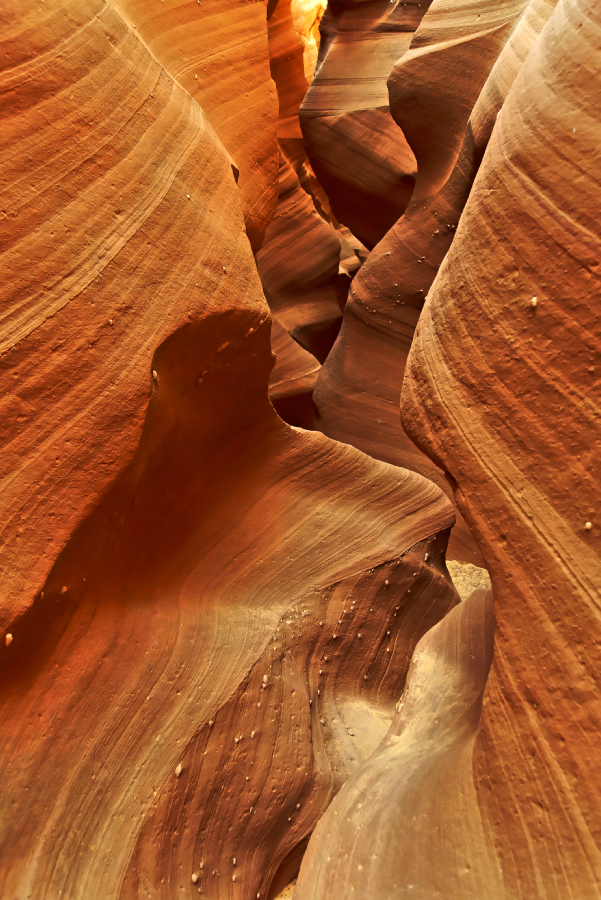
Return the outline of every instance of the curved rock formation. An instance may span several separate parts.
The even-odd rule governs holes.
[[[319,427],[328,435],[352,444],[375,457],[417,471],[434,481],[450,495],[452,489],[438,468],[407,437],[400,422],[399,399],[406,361],[423,300],[450,245],[499,109],[525,58],[551,12],[554,4],[545,0],[532,0],[505,44],[506,28],[495,28],[496,61],[472,111],[455,168],[441,190],[426,199],[411,202],[405,214],[373,250],[367,263],[352,282],[341,334],[321,374],[315,394]],[[482,558],[460,513],[449,546],[450,557],[482,564]],[[435,22],[441,18],[438,2],[433,4],[416,34],[416,38],[432,13]],[[480,81],[493,60],[490,52],[486,58],[479,57]],[[481,48],[465,40],[464,55],[470,47],[476,56]],[[515,12],[515,2],[506,4],[506,17]],[[447,151],[441,136],[440,144],[442,151]],[[460,22],[465,10],[458,8]],[[446,19],[449,31],[454,20]],[[435,86],[426,86],[435,95]],[[492,37],[486,36],[490,50]]]
[[[336,338],[342,321],[337,289],[341,244],[333,227],[319,215],[311,197],[304,191],[294,170],[282,153],[280,159],[280,186],[278,209],[267,230],[264,245],[256,256],[257,267],[271,311],[280,323],[297,342],[323,363]]]
[[[275,121],[277,114],[276,88],[270,78],[266,10],[264,0],[218,0],[112,0],[112,5],[137,29],[137,33],[165,70],[197,100],[231,157],[241,195],[247,233],[254,251],[262,245],[265,229],[276,209],[278,163]]]
[[[339,331],[341,322],[339,272],[341,242],[326,213],[327,201],[310,168],[302,142],[298,112],[302,100],[312,79],[317,53],[318,24],[323,8],[322,2],[304,4],[298,0],[280,0],[269,17],[269,43],[271,71],[277,87],[279,102],[278,138],[280,149],[279,193],[277,210],[267,230],[264,243],[256,257],[258,270],[270,308],[279,322],[296,341],[321,361],[325,359]]]
[[[173,396],[198,404],[195,380],[185,389],[199,344],[178,333],[160,348],[154,360],[165,386],[151,406],[138,456],[68,545],[44,586],[44,597],[16,627],[0,668],[3,773],[11,814],[3,819],[2,893],[50,897],[97,895],[132,899],[150,891],[167,898],[176,890],[194,897],[197,884],[207,897],[247,896],[266,891],[283,863],[311,831],[337,787],[372,747],[373,737],[385,730],[416,639],[456,602],[456,593],[425,557],[441,560],[445,543],[426,536],[450,521],[450,508],[433,487],[417,477],[377,463],[320,435],[294,433],[272,413],[242,429],[231,415],[191,418]],[[210,377],[231,389],[241,376],[225,359]],[[401,557],[418,539],[426,542]]]
[[[48,0],[41,14],[18,3],[3,7],[2,152],[5,193],[2,244],[4,271],[0,354],[3,403],[0,704],[3,799],[0,809],[0,895],[44,900],[197,896],[217,898],[264,895],[278,882],[334,793],[388,725],[417,639],[458,602],[443,565],[446,536],[453,519],[452,507],[436,487],[417,475],[374,461],[352,448],[283,424],[266,397],[272,361],[268,312],[246,234],[230,158],[198,104],[157,62],[137,35],[103,0]]]
[[[492,658],[494,624],[491,592],[477,591],[429,631],[416,647],[403,696],[389,733],[365,764],[348,780],[319,823],[309,843],[294,896],[295,900],[324,900],[335,893],[366,898],[407,897],[425,900],[438,896],[452,900],[501,896],[498,862],[486,846],[472,771],[472,757],[486,681]]]
[[[482,549],[491,574],[497,607],[496,651],[475,761],[478,796],[488,840],[495,846],[502,868],[505,897],[598,898],[601,888],[600,829],[601,787],[596,760],[601,708],[599,701],[600,590],[599,491],[594,448],[599,439],[597,379],[601,329],[598,310],[600,233],[597,209],[601,198],[596,153],[601,133],[599,105],[601,9],[587,0],[561,0],[505,100],[452,247],[430,292],[412,348],[403,392],[403,421],[410,434],[457,480],[457,500]]]
[[[600,436],[596,377],[600,355],[598,146],[601,135],[601,10],[594,0],[523,0],[442,2],[424,3],[334,4],[323,23],[320,73],[305,105],[307,134],[331,188],[334,214],[306,159],[296,113],[312,71],[322,0],[214,4],[214,0],[47,0],[39,7],[9,0],[1,6],[0,153],[2,176],[0,347],[1,444],[0,483],[0,896],[9,900],[273,899],[302,865],[296,900],[329,900],[335,892],[368,900],[441,896],[454,900],[601,900],[601,787],[595,752],[601,717],[599,492],[595,452]],[[496,649],[492,667],[492,594],[479,591],[461,604],[444,564],[453,506],[433,481],[386,461],[404,461],[451,488],[491,571],[497,606]],[[373,243],[402,206],[418,160],[416,197],[353,281],[344,334],[322,367],[287,331],[324,360],[328,349],[326,308],[336,322],[345,304],[340,285],[354,276],[368,251],[334,220],[337,203]],[[403,422],[427,458],[404,438],[398,422],[398,397],[409,346],[426,292],[403,387]],[[384,93],[386,72],[412,40],[390,80],[395,114],[409,138],[393,123]],[[278,125],[267,58],[266,19],[281,112]],[[322,427],[349,443],[312,431],[315,379]],[[281,155],[278,213],[274,213],[276,127]],[[277,317],[272,327],[256,264]],[[462,596],[474,568],[464,566]]]
[[[277,88],[279,103],[279,114],[277,132],[280,143],[296,141],[300,144],[300,150],[304,153],[302,146],[302,136],[298,114],[305,95],[313,79],[320,43],[319,25],[326,6],[325,0],[278,0],[269,16],[269,51],[271,72]]]
[[[269,14],[272,4],[268,8],[268,22],[270,69],[277,88],[279,107],[277,132],[280,151],[296,173],[303,189],[310,195],[317,210],[328,223],[332,223],[332,215],[328,198],[316,178],[309,163],[303,140],[299,117],[299,110],[307,91],[313,80],[320,44],[320,23],[326,4],[325,0],[280,0]]]
[[[394,67],[388,81],[391,114],[403,132],[415,155],[418,172],[413,200],[418,201],[438,191],[447,181],[459,156],[470,114],[491,68],[529,0],[503,0],[497,4],[484,0],[461,0],[450,5],[444,0],[433,0],[411,41],[411,46]]]
[[[269,379],[269,398],[281,417],[290,424],[312,429],[314,422],[314,408],[312,396],[321,366],[312,354],[302,348],[284,329],[274,318],[271,327],[271,347],[277,358]]]
[[[416,169],[414,156],[390,115],[386,80],[394,63],[409,47],[412,34],[423,12],[417,3],[383,3],[378,2],[337,4],[327,11],[322,22],[325,55],[300,110],[301,125],[309,158],[316,175],[326,191],[336,218],[345,225],[368,247],[373,247],[405,210],[413,191]]]
[[[42,588],[56,558],[75,529],[136,451],[150,395],[161,384],[151,376],[154,349],[185,324],[221,310],[244,309],[243,323],[234,329],[241,334],[268,317],[245,236],[230,161],[198,105],[153,59],[133,31],[101,0],[71,3],[52,0],[38,26],[32,26],[20,4],[3,8],[4,56],[8,63],[2,74],[4,97],[1,153],[5,183],[1,341],[3,428],[2,475],[3,479],[1,624],[25,610]],[[206,369],[215,357],[219,343],[207,346]]]

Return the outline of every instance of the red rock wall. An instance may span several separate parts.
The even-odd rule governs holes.
[[[423,455],[402,429],[399,411],[400,393],[406,361],[423,302],[451,242],[497,114],[515,76],[554,6],[546,2],[530,3],[521,15],[524,5],[513,1],[489,10],[484,4],[453,8],[452,15],[441,2],[431,6],[414,37],[415,44],[428,46],[433,81],[419,82],[420,65],[414,73],[415,59],[421,59],[424,52],[409,51],[395,67],[390,84],[403,84],[406,91],[424,99],[423,107],[432,110],[430,153],[438,149],[438,167],[445,170],[455,157],[448,131],[463,135],[463,145],[448,180],[429,196],[412,200],[407,210],[377,246],[351,285],[341,334],[321,373],[315,393],[319,427],[331,437],[348,442],[373,456],[421,472],[452,496],[451,484],[429,458]],[[483,564],[482,557],[459,511],[449,548],[451,558]],[[459,109],[445,99],[449,81],[460,84],[469,69],[471,97],[486,77],[486,81],[467,124],[462,117],[466,92],[458,89]],[[483,54],[480,38],[473,40],[474,22],[480,27],[477,8],[495,15],[486,32],[487,54]],[[400,98],[397,111],[406,121],[408,134],[420,124],[410,122],[411,104],[407,109]],[[449,44],[461,48],[462,56],[446,58]],[[434,115],[434,109],[445,104],[449,116]],[[444,74],[437,82],[433,73]],[[466,70],[465,56],[471,61]],[[507,30],[514,29],[507,41]],[[505,24],[498,26],[499,17]]]
[[[342,242],[332,224],[328,202],[310,167],[303,144],[298,111],[312,78],[319,42],[319,22],[325,5],[320,1],[281,0],[268,10],[269,50],[271,73],[277,88],[279,108],[277,126],[279,153],[279,178],[278,205],[256,257],[257,267],[269,306],[279,329],[283,327],[293,340],[285,342],[281,337],[276,352],[287,373],[287,379],[269,392],[280,414],[291,424],[312,428],[314,419],[312,396],[319,368],[314,361],[325,359],[340,329],[341,319],[338,278]],[[307,362],[301,362],[302,348],[314,356],[310,385],[305,377]]]
[[[319,214],[310,195],[301,187],[297,174],[282,152],[280,158],[280,183],[278,208],[267,230],[265,243],[257,255],[257,267],[271,311],[277,320],[299,344],[323,362],[332,346],[340,328],[341,316],[337,290],[341,243],[334,228]]]
[[[40,8],[10,0],[1,7],[0,150],[4,204],[1,230],[0,395],[3,399],[0,495],[0,769],[0,896],[9,898],[273,900],[302,864],[295,900],[342,896],[528,900],[593,900],[600,897],[597,659],[600,585],[595,454],[598,438],[598,169],[601,12],[591,0],[526,0],[333,5],[322,20],[318,75],[310,88],[321,2],[217,5],[212,1],[49,0]],[[495,595],[483,590],[460,604],[445,565],[453,507],[436,482],[455,494],[460,513],[448,554],[487,562]],[[345,305],[340,286],[353,279],[342,334],[330,353],[326,331]],[[327,434],[312,431],[314,385],[319,425]]]
[[[453,510],[439,490],[423,478],[373,460],[354,449],[283,424],[266,397],[272,360],[269,316],[241,212],[249,197],[236,184],[230,156],[198,103],[148,50],[151,40],[100,0],[51,0],[41,13],[14,2],[0,10],[4,40],[2,151],[6,204],[1,246],[4,265],[2,338],[2,651],[0,659],[0,753],[5,786],[0,812],[0,895],[48,898],[207,896],[217,898],[265,895],[284,875],[335,791],[388,727],[417,639],[458,601],[442,562]],[[291,376],[282,366],[271,388]]]
[[[405,210],[413,190],[416,171],[415,158],[404,137],[391,119],[386,81],[394,63],[409,47],[412,35],[424,11],[415,3],[391,5],[377,1],[359,4],[347,3],[334,4],[322,21],[323,42],[321,63],[300,110],[301,124],[306,148],[315,173],[327,193],[335,216],[368,247],[373,247]]]
[[[506,896],[599,897],[600,886],[599,827],[599,781],[595,746],[601,711],[598,698],[599,566],[598,488],[594,449],[599,438],[596,379],[599,348],[598,275],[596,269],[600,240],[597,214],[599,183],[595,154],[601,128],[599,116],[599,6],[582,0],[561,0],[518,76],[500,114],[450,252],[430,292],[411,351],[403,395],[403,421],[416,440],[449,470],[458,483],[458,502],[480,543],[492,576],[496,600],[496,650],[475,761],[478,797],[487,836],[499,856]]]
[[[2,160],[7,203],[3,229],[2,372],[4,406],[2,624],[27,608],[42,588],[59,551],[120,470],[133,458],[151,396],[162,389],[161,372],[153,382],[154,351],[170,335],[202,317],[240,309],[239,336],[269,316],[243,231],[238,196],[229,161],[203,111],[148,53],[136,35],[106,3],[91,1],[84,3],[47,3],[45,17],[32,23],[19,3],[7,6],[2,14],[5,56]],[[258,391],[269,375],[270,360],[265,359],[248,389]],[[201,371],[214,361],[220,340],[199,354]]]
[[[115,9],[136,28],[139,36],[162,66],[201,106],[231,158],[239,188],[247,233],[254,250],[262,245],[265,230],[274,213],[277,201],[277,182],[278,162],[275,123],[277,112],[277,98],[275,86],[269,76],[268,35],[264,0],[177,0],[111,0]]]

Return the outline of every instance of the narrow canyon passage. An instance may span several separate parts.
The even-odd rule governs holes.
[[[2,212],[0,235],[0,625],[0,899],[5,900],[331,900],[601,900],[600,654],[599,385],[601,350],[600,280],[601,6],[592,0],[27,0],[7,0],[0,6],[0,141]]]

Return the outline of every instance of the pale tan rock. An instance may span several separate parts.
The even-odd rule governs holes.
[[[492,657],[494,623],[491,592],[477,591],[424,636],[415,650],[402,699],[390,730],[376,751],[346,783],[317,826],[304,857],[294,896],[295,900],[324,900],[338,891],[342,897],[384,898],[409,897],[425,900],[438,896],[455,900],[503,896],[499,866],[493,851],[487,847],[472,770],[472,756],[486,680]]]

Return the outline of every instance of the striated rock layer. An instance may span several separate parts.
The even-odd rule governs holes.
[[[228,416],[225,433],[204,417],[187,429],[160,392],[151,408],[138,456],[65,549],[44,586],[44,597],[14,628],[14,638],[0,665],[2,762],[9,805],[3,816],[2,894],[86,897],[101,891],[107,897],[195,895],[198,883],[207,897],[248,896],[267,889],[290,854],[308,836],[338,786],[385,731],[416,640],[457,601],[452,587],[432,566],[444,552],[444,541],[428,541],[428,535],[449,522],[449,506],[428,482],[375,462],[322,436],[294,433],[272,414],[242,431]],[[158,351],[156,362],[165,381],[188,402],[197,394],[189,355],[196,356],[197,343],[187,348],[178,334]],[[211,378],[226,380],[225,361]]]
[[[598,898],[601,891],[600,821],[601,791],[596,747],[601,715],[599,696],[600,597],[599,488],[595,465],[599,437],[598,372],[601,326],[598,307],[600,234],[598,215],[601,188],[599,182],[601,9],[588,0],[561,0],[519,74],[502,109],[452,247],[430,292],[411,351],[403,393],[403,421],[410,434],[456,479],[458,503],[477,538],[491,573],[497,608],[496,650],[475,757],[476,786],[487,839],[495,849],[502,869],[503,897]]]
[[[234,329],[239,336],[267,319],[268,312],[257,281],[244,230],[230,162],[200,107],[153,59],[133,31],[101,0],[73,3],[47,2],[42,20],[31,20],[21,3],[7,4],[2,11],[4,57],[1,147],[5,212],[2,228],[3,270],[0,344],[3,415],[0,615],[3,625],[26,609],[40,590],[68,538],[133,455],[140,438],[149,398],[161,385],[152,378],[154,351],[169,335],[204,316],[244,309],[243,322]],[[220,358],[216,350],[230,334],[204,350],[202,371]]]
[[[391,114],[403,132],[416,157],[418,172],[413,200],[418,201],[436,192],[446,183],[460,153],[470,113],[491,68],[527,4],[527,0],[503,0],[497,3],[486,0],[464,0],[451,4],[438,0],[433,0],[413,37],[408,51],[399,59],[388,79]]]
[[[413,190],[416,171],[415,158],[405,139],[391,118],[386,81],[394,63],[409,47],[412,35],[426,7],[415,2],[390,4],[376,1],[365,3],[337,3],[327,10],[321,25],[322,34],[321,63],[300,110],[300,119],[306,148],[315,173],[326,191],[335,216],[368,247],[373,247],[405,210]]]
[[[319,20],[324,8],[321,1],[304,3],[300,0],[280,0],[269,15],[269,48],[271,72],[278,90],[279,111],[277,131],[280,156],[278,206],[256,258],[257,266],[268,303],[279,324],[304,348],[321,361],[325,359],[338,333],[341,324],[339,274],[341,242],[325,210],[330,207],[310,168],[302,141],[298,113],[301,102],[313,77],[313,70],[317,57]],[[280,402],[278,409],[288,422],[313,425],[311,393],[287,397],[285,409]],[[285,365],[289,371],[297,355],[280,346],[285,353]]]
[[[314,409],[312,397],[319,372],[321,367],[315,357],[293,340],[275,318],[271,325],[271,346],[277,360],[269,376],[269,398],[281,417],[290,424],[312,429],[314,421]]]
[[[335,892],[367,898],[406,897],[428,900],[436,896],[452,899],[502,896],[498,862],[486,846],[472,770],[472,754],[481,711],[482,698],[491,661],[494,625],[491,592],[477,591],[429,631],[416,647],[399,710],[385,739],[357,773],[349,779],[317,826],[302,865],[294,900],[324,900]]]
[[[596,763],[601,662],[597,375],[599,344],[601,9],[588,0],[528,0],[334,4],[323,20],[319,73],[302,105],[303,134],[328,200],[305,155],[297,116],[316,55],[322,0],[214,4],[216,0],[47,0],[40,8],[9,0],[0,9],[1,226],[0,387],[2,410],[0,481],[0,897],[35,900],[271,899],[301,868],[295,900],[329,900],[334,893],[365,898],[601,900],[601,781]],[[493,580],[497,620],[493,661],[492,592],[477,591],[461,604],[444,565],[454,513],[448,497],[419,471],[453,485],[464,520],[454,535],[457,558],[479,559],[468,543],[471,528]],[[343,335],[326,359],[349,282],[368,252],[350,231],[337,231],[337,216],[375,251],[354,280]],[[345,442],[311,431],[315,382],[322,428]],[[403,421],[421,456],[398,425],[398,398],[404,372]]]
[[[40,12],[12,2],[1,9],[3,44],[1,146],[5,214],[1,234],[4,271],[0,344],[2,416],[1,541],[0,757],[4,783],[0,815],[0,896],[39,900],[197,896],[216,898],[265,896],[287,873],[332,796],[388,728],[416,641],[458,601],[444,566],[445,545],[454,512],[438,488],[419,476],[370,459],[355,449],[283,424],[266,397],[273,361],[268,313],[245,230],[231,159],[196,101],[151,55],[134,28],[101,0],[49,0]],[[271,391],[292,377],[282,364]]]
[[[337,289],[341,244],[333,227],[319,215],[311,197],[301,188],[296,172],[281,153],[279,202],[275,215],[267,230],[265,243],[257,255],[257,267],[271,311],[278,321],[299,344],[314,355],[320,362],[324,361],[339,331],[341,316]]]
[[[504,9],[504,26],[487,31],[488,55],[483,55],[479,42],[471,40],[472,32],[466,26],[466,6],[446,11],[446,6],[435,1],[430,8],[414,38],[419,45],[422,30],[430,38],[434,31],[439,39],[430,53],[445,55],[445,48],[463,22],[462,58],[454,61],[461,77],[465,65],[465,55],[472,53],[470,70],[474,81],[474,66],[478,66],[477,87],[493,65],[464,130],[463,144],[449,180],[432,196],[411,202],[405,214],[374,249],[367,263],[354,279],[345,312],[342,332],[321,374],[315,394],[319,428],[331,436],[354,445],[378,458],[405,466],[434,480],[444,490],[451,494],[450,485],[432,461],[422,454],[404,432],[399,415],[400,388],[402,383],[406,360],[424,298],[451,243],[496,116],[515,77],[554,6],[546,0],[532,0],[506,42],[508,28],[525,4],[498,4],[493,12],[497,23]],[[452,557],[482,565],[482,558],[460,514],[449,547]],[[434,145],[439,147],[440,165],[448,147],[444,139],[445,120],[431,123],[430,133],[438,125],[441,132]],[[439,67],[433,63],[433,72],[442,72],[440,91],[446,91],[451,62]],[[485,14],[488,8],[480,2],[472,3],[467,25],[473,27],[477,8]],[[438,83],[416,86],[414,90],[429,93],[431,104],[438,88]],[[396,71],[404,71],[403,60],[398,64]],[[411,65],[407,64],[407,78],[411,76]],[[459,120],[461,109],[454,115]]]
[[[137,33],[165,70],[197,100],[231,157],[241,197],[247,233],[254,250],[261,246],[266,228],[274,213],[277,201],[277,180],[278,164],[275,119],[277,115],[277,99],[275,87],[270,78],[266,8],[264,0],[179,0],[112,0],[112,5],[137,29]]]

